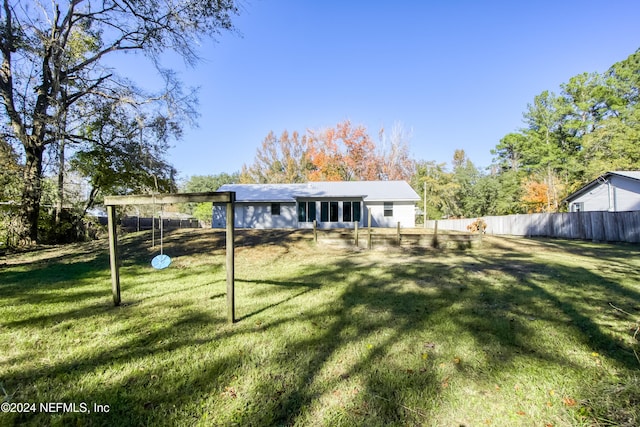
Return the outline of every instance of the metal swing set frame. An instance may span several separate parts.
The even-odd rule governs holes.
[[[233,324],[236,320],[235,311],[234,242],[235,238],[234,217],[234,208],[236,196],[236,192],[203,192],[199,193],[175,193],[144,195],[106,196],[104,201],[107,211],[108,221],[109,243],[111,276],[113,300],[115,306],[119,306],[121,302],[121,294],[119,268],[120,266],[117,241],[116,206],[133,205],[161,205],[192,202],[197,203],[209,202],[226,204],[226,289],[227,315],[228,321]]]

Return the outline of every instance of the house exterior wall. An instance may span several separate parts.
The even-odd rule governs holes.
[[[600,183],[574,199],[569,204],[569,212],[588,211],[607,211],[616,212],[640,210],[640,181],[630,179],[618,176],[611,176],[606,183]]]
[[[614,201],[615,211],[619,212],[640,210],[640,181],[620,177],[616,176],[611,179],[614,189]]]
[[[415,202],[396,202],[398,201],[392,203],[392,216],[385,216],[385,206],[384,202],[366,202],[366,213],[368,219],[368,211],[371,211],[372,223],[372,227],[396,227],[399,221],[402,228],[411,228],[415,227]],[[366,225],[366,217],[364,220],[364,225]]]
[[[367,227],[368,212],[371,211],[372,227],[395,227],[399,221],[402,227],[409,228],[415,227],[415,202],[387,202],[392,204],[392,216],[385,216],[385,202],[364,202],[357,198],[328,198],[319,200],[307,199],[300,199],[299,202],[313,202],[315,207],[317,226],[321,228],[354,228],[356,221],[344,221],[344,202],[361,203],[361,216],[358,222],[359,227]],[[235,228],[254,228],[258,229],[281,228],[313,228],[313,221],[298,221],[298,203],[280,203],[280,215],[271,215],[271,203],[236,202],[235,209]],[[226,224],[226,206],[222,204],[214,204],[212,226],[214,228],[224,228]],[[337,221],[322,221],[321,213],[322,209],[322,202],[338,202]]]
[[[296,203],[279,203],[280,207],[280,215],[272,215],[272,203],[254,203],[236,202],[234,211],[235,215],[234,227],[239,228],[254,228],[259,229],[282,228],[297,228]],[[212,228],[224,228],[226,225],[226,206],[223,204],[214,204],[213,209],[213,215]]]

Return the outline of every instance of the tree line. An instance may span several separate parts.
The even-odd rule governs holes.
[[[492,165],[483,170],[475,165],[461,149],[455,150],[450,164],[412,158],[409,144],[410,134],[397,124],[388,135],[381,129],[376,143],[363,125],[355,126],[348,120],[323,130],[308,130],[303,134],[285,131],[278,137],[270,132],[257,150],[253,163],[242,168],[238,182],[251,183],[271,183],[328,180],[355,180],[400,179],[409,181],[415,190],[427,200],[419,203],[428,218],[463,217],[558,211],[565,209],[561,202],[572,192],[605,172],[613,170],[636,170],[640,168],[640,56],[639,49],[626,59],[615,64],[603,73],[584,73],[573,77],[561,86],[558,94],[547,90],[536,96],[523,113],[523,127],[504,136],[491,152],[494,156]]]
[[[98,3],[84,0],[35,4],[27,0],[4,0],[0,13],[0,96],[4,121],[0,127],[0,243],[27,244],[44,240],[48,228],[64,230],[101,200],[102,195],[176,191],[177,172],[166,157],[168,145],[181,138],[183,127],[194,123],[198,115],[196,89],[185,88],[175,73],[162,65],[163,54],[170,50],[192,65],[199,60],[193,48],[200,39],[236,31],[231,20],[240,10],[235,0],[188,0],[180,3],[143,0],[132,3],[107,0]],[[523,128],[504,136],[492,151],[495,162],[487,169],[479,169],[461,149],[454,152],[451,165],[413,158],[410,151],[411,133],[399,125],[379,130],[373,138],[365,127],[346,120],[328,128],[268,134],[257,149],[254,161],[237,173],[191,178],[181,188],[198,187],[202,190],[215,190],[224,182],[302,182],[310,180],[408,180],[427,201],[423,208],[430,219],[445,216],[475,216],[558,210],[565,195],[607,170],[638,169],[640,157],[640,113],[638,108],[640,55],[638,51],[605,72],[580,74],[561,86],[558,94],[546,90],[525,107]],[[137,52],[155,66],[162,87],[156,91],[142,90],[106,62],[111,56]],[[72,200],[69,196],[69,176],[87,183],[86,192]],[[62,214],[72,201],[76,201],[71,217]]]

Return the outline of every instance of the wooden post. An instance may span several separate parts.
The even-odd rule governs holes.
[[[368,249],[372,250],[372,216],[371,211],[372,210],[368,209]]]
[[[423,195],[423,228],[427,228],[427,223],[426,225],[427,217],[427,184],[425,180],[424,184]]]
[[[434,248],[438,246],[438,240],[437,236],[438,230],[438,222],[436,219],[434,222],[434,237],[433,235],[432,245]]]
[[[112,285],[112,292],[114,305],[119,307],[121,300],[120,284],[119,273],[119,260],[117,246],[117,227],[115,215],[115,206],[111,205],[107,205],[108,223],[109,244],[110,256],[110,262]]]
[[[355,238],[355,247],[358,248],[359,244],[358,227],[358,222],[355,222],[354,236]]]
[[[230,323],[235,323],[235,300],[234,277],[234,238],[235,230],[234,225],[235,219],[234,210],[234,198],[226,204],[226,274],[227,296],[227,316]]]
[[[399,247],[401,243],[400,225],[400,223],[398,220],[397,225],[397,241]]]
[[[317,237],[317,220],[313,220],[313,231],[314,241],[316,244],[318,240]]]

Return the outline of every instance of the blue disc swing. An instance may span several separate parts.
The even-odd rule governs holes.
[[[160,238],[160,254],[154,257],[151,262],[152,267],[159,270],[166,268],[171,264],[171,258],[167,255],[163,253],[163,219],[162,217],[163,207],[161,206],[159,218]]]

